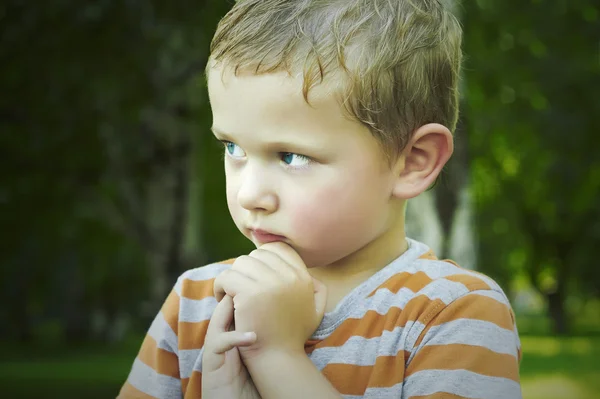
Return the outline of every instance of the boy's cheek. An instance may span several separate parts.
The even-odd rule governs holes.
[[[343,194],[336,189],[329,189],[321,192],[317,195],[307,198],[305,194],[296,196],[297,201],[288,207],[293,214],[288,218],[292,221],[292,230],[290,233],[295,237],[307,243],[316,244],[326,238],[337,230],[344,227],[344,215],[347,211],[347,205],[345,202]]]

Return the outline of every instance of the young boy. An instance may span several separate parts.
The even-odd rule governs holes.
[[[220,24],[213,41],[207,73],[215,136],[224,144],[228,207],[238,228],[258,249],[233,261],[214,264],[183,273],[152,324],[119,398],[488,398],[509,399],[521,397],[518,371],[521,348],[510,304],[502,290],[489,278],[437,259],[426,245],[405,237],[404,217],[407,200],[417,196],[433,184],[453,151],[452,133],[457,121],[461,28],[439,0],[239,0]]]

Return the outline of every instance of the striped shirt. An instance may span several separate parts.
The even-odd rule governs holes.
[[[409,239],[409,250],[357,287],[342,300],[333,311],[326,314],[317,330],[304,346],[308,357],[344,398],[452,399],[460,398],[518,399],[522,397],[519,380],[520,344],[513,313],[508,300],[501,288],[489,277],[459,267],[451,261],[439,261],[426,245]],[[213,283],[216,276],[231,265],[227,261],[187,271],[181,276],[149,329],[127,380],[117,398],[201,398],[202,351],[209,320],[217,302],[213,295]]]

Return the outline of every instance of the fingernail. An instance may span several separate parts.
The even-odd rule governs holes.
[[[256,333],[254,332],[247,332],[245,333],[244,334],[244,338],[248,339],[249,340],[255,340],[256,338]]]

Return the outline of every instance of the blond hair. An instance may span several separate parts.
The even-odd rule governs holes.
[[[331,74],[340,78],[340,100],[349,114],[368,127],[374,136],[379,140],[388,156],[398,155],[405,147],[411,133],[424,124],[437,122],[454,131],[458,116],[458,84],[461,59],[461,28],[457,20],[440,0],[238,0],[231,11],[220,22],[211,45],[211,62],[226,64],[236,70],[250,70],[256,74],[287,70],[289,74],[302,73],[304,98],[308,102],[308,91]]]

